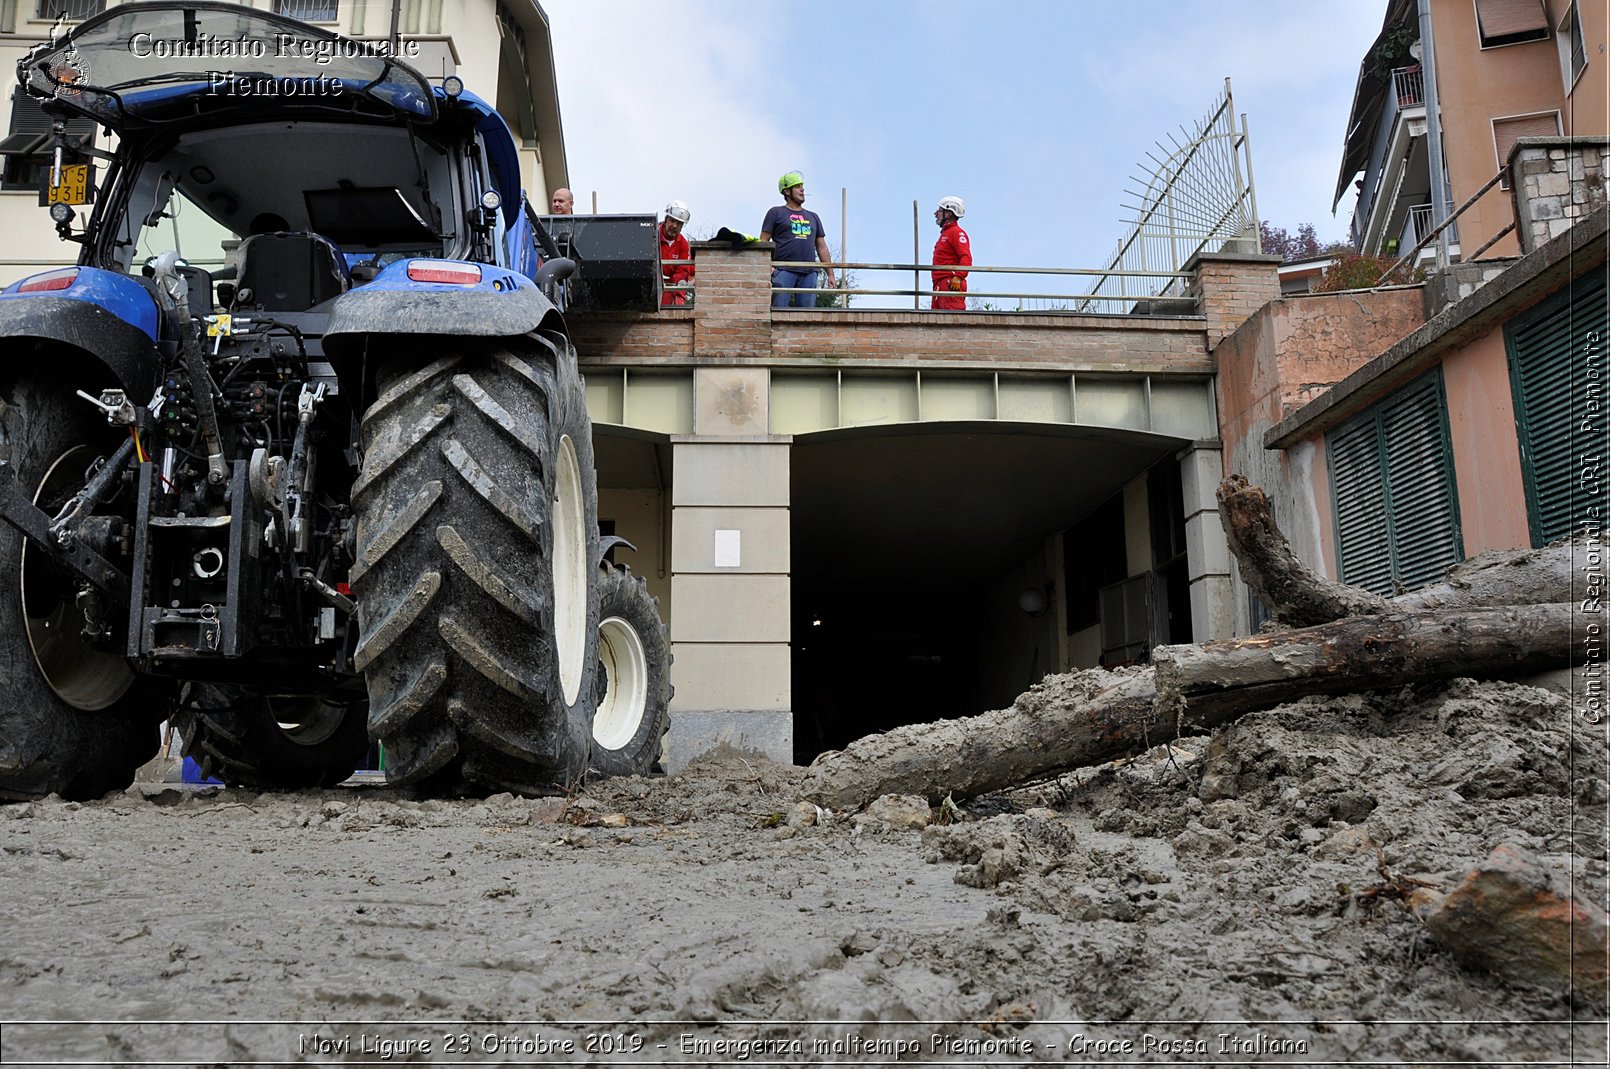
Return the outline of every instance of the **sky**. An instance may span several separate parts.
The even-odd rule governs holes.
[[[1158,150],[1211,112],[1229,77],[1235,113],[1247,115],[1258,215],[1289,230],[1311,222],[1322,241],[1346,236],[1350,198],[1331,211],[1346,123],[1361,59],[1380,29],[1387,0],[999,0],[995,3],[897,0],[540,0],[550,19],[570,180],[580,212],[620,213],[661,211],[672,197],[691,207],[690,237],[708,236],[722,226],[754,234],[777,196],[777,177],[795,168],[806,175],[807,205],[821,215],[835,252],[844,226],[849,261],[914,263],[912,203],[918,201],[917,247],[926,263],[938,233],[931,214],[940,195],[962,196],[976,264],[1091,268],[1104,266],[1133,218],[1131,190]]]

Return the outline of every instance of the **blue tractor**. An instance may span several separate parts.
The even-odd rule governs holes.
[[[205,772],[261,789],[323,786],[346,779],[378,739],[391,782],[427,791],[568,789],[593,767],[641,772],[657,753],[665,720],[659,688],[614,718],[602,750],[592,728],[600,693],[600,551],[591,432],[577,360],[555,300],[572,262],[558,255],[521,193],[515,143],[503,119],[453,77],[434,87],[386,50],[239,4],[155,2],[116,6],[30,54],[18,67],[22,86],[55,119],[42,197],[62,238],[82,246],[77,266],[31,276],[0,291],[0,781],[0,797],[93,796],[124,786],[156,750],[158,722],[173,719]],[[88,145],[70,131],[87,119],[117,135],[112,152]]]

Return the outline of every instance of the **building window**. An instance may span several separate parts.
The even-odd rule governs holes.
[[[1610,306],[1607,302],[1605,273],[1595,270],[1574,280],[1558,293],[1506,324],[1505,332],[1532,546],[1538,547],[1587,527],[1604,528],[1603,436],[1607,346],[1610,342]]]
[[[1326,437],[1340,581],[1385,595],[1426,585],[1442,578],[1447,566],[1464,558],[1442,379],[1439,369],[1409,385]]]
[[[1515,142],[1522,137],[1552,137],[1560,135],[1560,120],[1558,111],[1538,114],[1497,118],[1492,120],[1493,137],[1498,168],[1506,168]],[[1501,181],[1501,187],[1507,189],[1511,186],[1510,177],[1507,173]]]
[[[1587,59],[1578,0],[1572,0],[1558,25],[1556,38],[1565,90],[1570,94],[1587,63]]]
[[[36,0],[35,19],[55,21],[59,16],[71,21],[81,21],[103,12],[106,0]]]
[[[53,120],[43,109],[40,100],[27,96],[19,86],[12,93],[10,122],[7,136],[0,143],[0,161],[4,162],[0,175],[0,190],[38,190],[52,161],[50,136]],[[74,117],[66,121],[67,132],[82,139],[87,145],[93,142],[95,128],[92,120]]]
[[[1547,39],[1550,35],[1547,15],[1542,0],[1475,0],[1476,17],[1481,48],[1489,48]]]
[[[338,22],[339,0],[276,0],[274,9],[279,14],[307,22]]]

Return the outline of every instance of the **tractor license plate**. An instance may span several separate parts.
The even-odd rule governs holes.
[[[43,204],[48,205],[59,203],[71,205],[82,205],[90,203],[90,166],[86,164],[71,164],[60,167],[60,182],[53,186],[49,184],[49,175],[48,170],[44,180],[46,184]]]

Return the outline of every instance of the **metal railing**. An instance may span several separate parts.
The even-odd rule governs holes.
[[[338,22],[339,12],[339,0],[277,0],[273,8],[278,14],[308,22]]]
[[[1392,81],[1398,107],[1403,108],[1425,104],[1423,70],[1416,65],[1411,67],[1397,68],[1392,71]]]
[[[1139,201],[1131,206],[1136,213],[1129,235],[1120,241],[1103,279],[1094,286],[1090,299],[1126,301],[1143,297],[1172,299],[1183,297],[1183,291],[1169,283],[1146,295],[1131,293],[1132,284],[1121,280],[1138,276],[1177,277],[1184,264],[1199,253],[1220,251],[1236,242],[1244,242],[1253,253],[1257,251],[1258,218],[1252,174],[1249,138],[1244,113],[1237,124],[1229,78],[1213,111],[1190,132],[1182,128],[1183,139],[1170,135],[1171,148],[1158,142],[1163,158],[1151,154],[1151,165],[1139,191],[1130,191]]]
[[[1416,246],[1435,226],[1433,219],[1434,207],[1429,204],[1411,206],[1406,218],[1404,229],[1399,246],[1406,248]]]
[[[969,265],[965,269],[970,287],[989,286],[962,292],[930,289],[920,276],[934,270],[956,271],[956,265],[855,262],[836,263],[773,261],[772,268],[834,270],[838,287],[774,287],[770,292],[826,295],[831,303],[796,310],[912,311],[912,299],[921,302],[918,311],[931,311],[923,297],[962,297],[966,303],[966,309],[940,311],[953,313],[1010,314],[1198,315],[1198,301],[1183,295],[1193,274],[1181,271],[1115,271],[1110,269],[1050,268]],[[663,285],[663,293],[688,293],[696,301],[697,276],[689,283]],[[890,279],[890,285],[862,284],[869,273],[877,280]],[[1092,281],[1096,284],[1057,286],[1056,281]],[[672,266],[696,261],[664,260],[662,264]],[[919,276],[920,282],[911,283],[912,275]]]
[[[1446,230],[1450,231],[1450,240],[1456,240],[1454,226],[1456,220],[1508,174],[1508,167],[1503,167],[1464,202],[1454,210],[1442,224],[1434,227],[1385,271],[1377,283],[1377,287],[1392,284],[1388,281],[1400,270],[1413,262],[1421,251]],[[1515,229],[1516,223],[1512,218],[1507,225],[1470,255],[1467,259],[1474,260],[1509,232]],[[1437,264],[1442,265],[1442,256],[1439,248]]]

